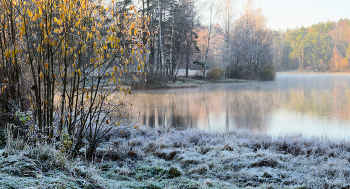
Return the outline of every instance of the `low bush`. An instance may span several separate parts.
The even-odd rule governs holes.
[[[253,67],[252,67],[248,65],[244,66],[242,68],[241,74],[241,78],[244,79],[250,80],[254,78],[254,72]]]
[[[259,80],[269,81],[270,80],[274,80],[276,75],[276,72],[273,66],[268,65],[264,67],[263,67],[259,73]]]
[[[159,72],[151,72],[149,75],[148,73],[146,79],[146,83],[147,83],[151,85],[160,85],[168,82],[169,80],[169,78],[168,78]]]
[[[231,68],[229,72],[229,76],[230,78],[241,79],[249,79],[247,80],[253,79],[254,75],[253,68],[248,65],[242,66],[244,65],[239,65],[238,67],[237,65],[235,69]]]
[[[215,67],[208,71],[207,76],[210,80],[216,80],[221,79],[225,77],[225,70],[217,67]]]
[[[229,74],[229,78],[232,78],[241,79],[241,74],[240,74],[242,70],[243,69],[235,68],[237,69],[231,68],[230,67]]]

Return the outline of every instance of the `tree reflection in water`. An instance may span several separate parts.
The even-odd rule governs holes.
[[[140,116],[136,113],[133,114],[134,119],[139,119],[139,123],[151,127],[158,127],[162,126],[183,129],[195,128],[198,129],[220,131],[226,131],[237,128],[247,128],[257,132],[268,133],[272,123],[276,123],[276,119],[282,119],[275,116],[278,111],[285,111],[291,114],[284,120],[279,120],[280,123],[293,121],[296,114],[306,115],[308,119],[314,120],[325,119],[336,119],[338,124],[350,126],[349,122],[350,114],[350,75],[277,75],[277,81],[269,82],[253,82],[226,84],[217,84],[203,85],[199,88],[166,90],[152,90],[136,91],[130,98],[133,104],[133,112],[140,112]]]

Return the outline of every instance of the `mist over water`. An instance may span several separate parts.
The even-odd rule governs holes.
[[[129,97],[133,104],[132,117],[141,125],[145,125],[151,127],[175,127],[181,129],[187,129],[192,128],[197,129],[223,132],[240,128],[245,128],[257,132],[276,135],[290,133],[299,133],[308,136],[326,136],[330,138],[350,139],[350,75],[306,74],[295,75],[291,74],[277,74],[276,81],[268,82],[251,82],[224,84],[211,84],[203,85],[199,88],[183,89],[176,89],[144,90],[134,91],[133,95]]]

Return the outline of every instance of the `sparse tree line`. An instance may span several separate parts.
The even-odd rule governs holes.
[[[196,64],[203,66],[204,72],[207,68],[211,69],[216,67],[227,73],[221,75],[232,78],[254,79],[267,80],[273,80],[275,76],[275,71],[273,63],[274,43],[274,39],[273,32],[266,28],[266,20],[260,8],[255,8],[251,0],[245,1],[242,13],[236,18],[238,11],[237,7],[232,0],[225,0],[221,1],[210,1],[208,4],[208,11],[207,16],[208,26],[201,26],[196,28],[197,40],[197,45],[201,51],[193,54],[193,59],[200,62]]]
[[[148,65],[147,69],[150,73],[147,78],[150,80],[159,78],[163,81],[176,78],[179,68],[188,68],[191,66],[192,57],[195,51],[199,50],[197,46],[196,35],[195,30],[199,25],[194,6],[196,1],[190,0],[143,0],[139,6],[142,7],[142,14],[149,18],[148,29],[151,33],[150,53],[148,57]],[[188,69],[187,70],[186,75],[188,75]]]
[[[245,1],[243,14],[237,19],[235,19],[236,8],[232,0],[213,1],[177,0],[162,0],[156,1],[144,0],[139,7],[143,7],[142,12],[150,18],[150,22],[147,27],[151,32],[150,54],[148,60],[148,71],[152,73],[147,76],[147,80],[152,81],[160,77],[162,81],[175,80],[179,68],[186,69],[186,77],[188,77],[188,69],[202,69],[203,77],[206,73],[207,69],[211,69],[217,67],[223,71],[227,70],[226,77],[254,79],[273,79],[275,73],[273,65],[273,33],[266,28],[266,20],[260,9],[255,9],[251,0]],[[264,78],[267,72],[272,76],[268,78]]]
[[[346,72],[350,70],[349,62],[350,60],[350,21],[347,19],[342,19],[337,22],[331,21],[315,24],[308,28],[303,27],[285,31],[287,32],[275,32],[275,37],[276,45],[274,59],[275,57],[276,66],[278,70],[296,70],[319,71]]]

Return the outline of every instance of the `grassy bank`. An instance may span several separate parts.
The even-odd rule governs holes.
[[[201,131],[159,131],[143,128],[139,130],[123,131],[123,136],[112,139],[98,149],[98,153],[93,163],[84,162],[84,153],[76,159],[70,160],[60,152],[46,145],[35,147],[29,147],[20,142],[15,143],[10,150],[2,150],[0,161],[0,188],[6,188],[343,188],[349,188],[350,178],[350,143],[346,141],[335,141],[317,138],[306,138],[296,135],[283,136],[275,138],[266,135],[254,134],[247,131],[235,131],[224,133],[212,133]]]

